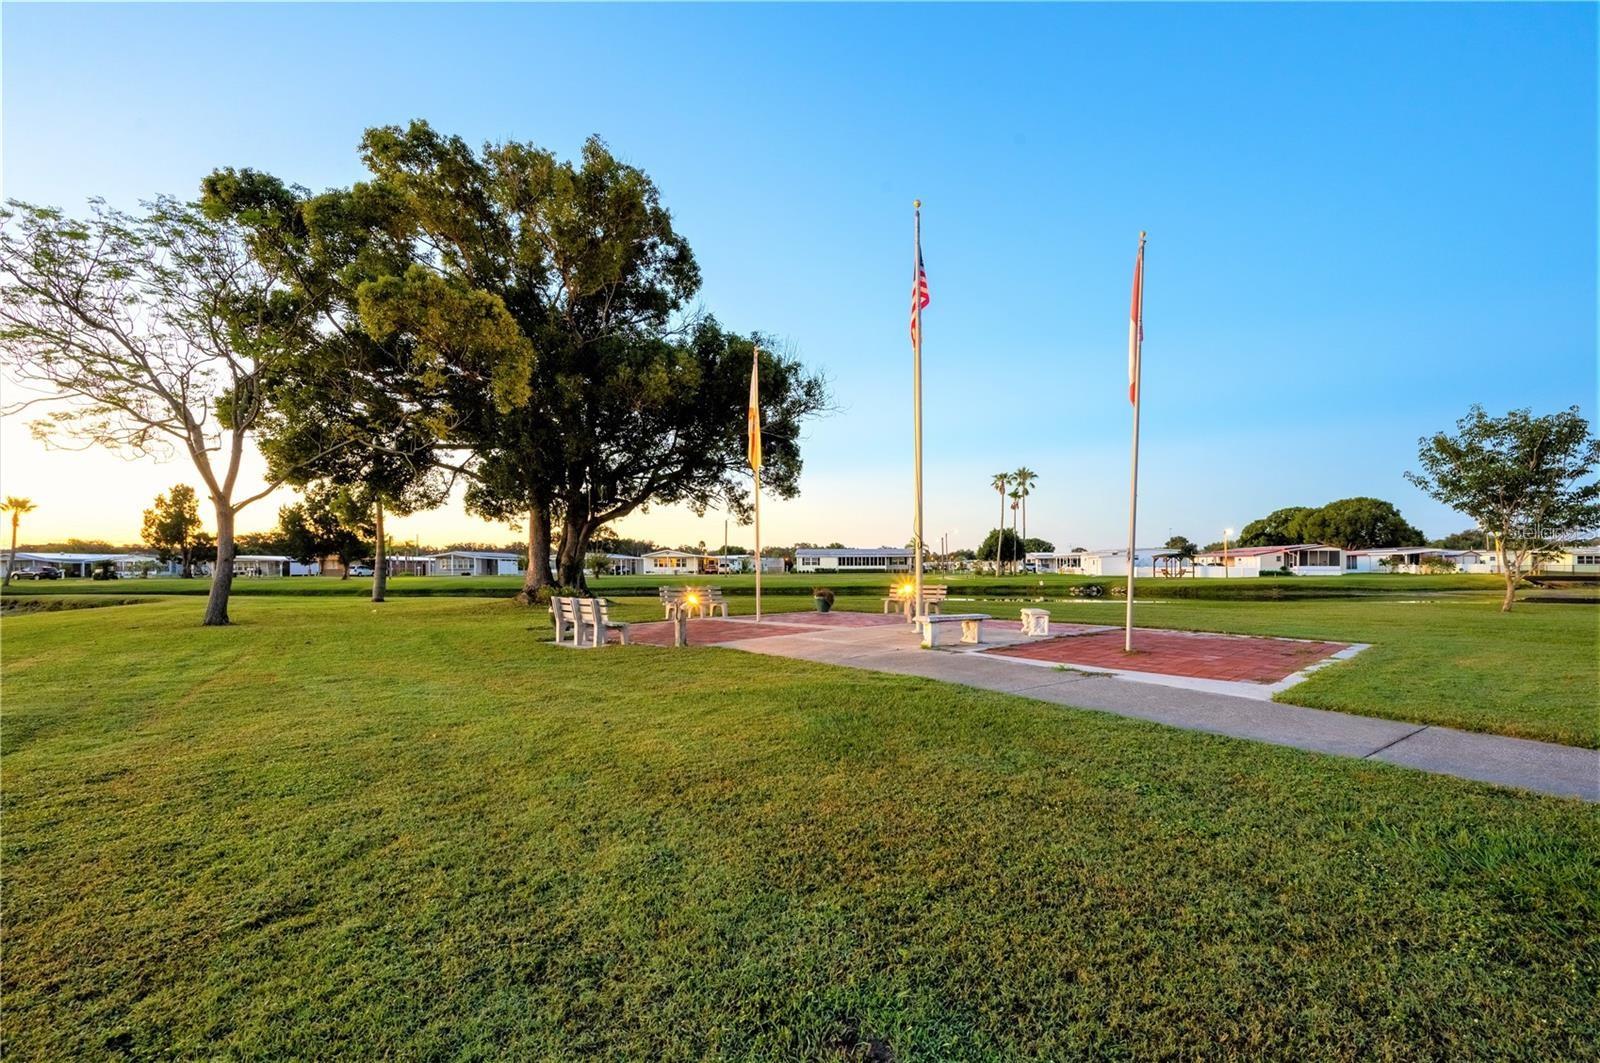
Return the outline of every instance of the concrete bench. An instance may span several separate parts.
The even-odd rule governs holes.
[[[1020,610],[1022,634],[1032,637],[1047,637],[1050,633],[1050,615],[1048,609],[1024,608]]]
[[[921,616],[915,619],[922,631],[922,647],[927,648],[936,648],[941,645],[947,635],[954,632],[959,624],[961,644],[982,644],[982,623],[993,618],[987,614],[938,614]]]

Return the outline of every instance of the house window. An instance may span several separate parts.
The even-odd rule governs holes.
[[[1600,565],[1600,554],[1575,554],[1575,564],[1582,565]]]

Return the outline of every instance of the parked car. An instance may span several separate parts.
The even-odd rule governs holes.
[[[61,569],[46,565],[36,568],[29,568],[17,570],[11,577],[15,580],[52,580],[64,578]]]
[[[369,565],[355,564],[349,567],[349,575],[354,576],[370,576],[374,575],[374,569]]]

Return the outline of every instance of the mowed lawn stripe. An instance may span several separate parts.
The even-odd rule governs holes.
[[[5,1044],[17,1060],[109,1055],[731,1058],[838,1058],[859,1043],[883,1043],[896,1059],[992,1059],[1073,1055],[1581,1055],[1593,1048],[1600,922],[1600,829],[1590,808],[1397,769],[1196,734],[947,685],[706,648],[570,651],[539,645],[547,622],[504,602],[255,599],[238,603],[239,627],[199,630],[192,600],[6,618],[0,625],[5,651]]]

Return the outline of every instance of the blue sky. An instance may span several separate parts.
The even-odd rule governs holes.
[[[1205,543],[1275,507],[1366,494],[1392,499],[1430,535],[1467,525],[1405,484],[1419,436],[1450,425],[1471,403],[1545,410],[1596,403],[1596,7],[1592,5],[567,6],[5,6],[2,12],[4,193],[76,208],[95,193],[123,205],[163,191],[186,194],[216,165],[255,166],[316,189],[360,178],[355,146],[364,127],[421,118],[473,140],[524,138],[571,155],[591,132],[652,175],[703,266],[703,304],[734,328],[771,332],[828,374],[841,412],[811,426],[802,498],[766,508],[767,541],[905,542],[911,526],[910,354],[906,338],[912,198],[921,196],[932,304],[926,314],[927,534],[971,544],[996,521],[990,474],[1026,463],[1040,474],[1028,528],[1062,546],[1112,546],[1124,536],[1129,425],[1124,363],[1129,277],[1139,229],[1149,233],[1140,540],[1182,533]],[[37,536],[137,537],[139,510],[166,484],[196,479],[186,466],[39,452],[20,423],[0,428],[2,490],[35,497]],[[625,522],[624,530],[670,542],[721,541],[722,519],[660,509]],[[398,533],[434,541],[510,537],[451,508],[406,522]],[[242,525],[271,524],[270,502]]]

